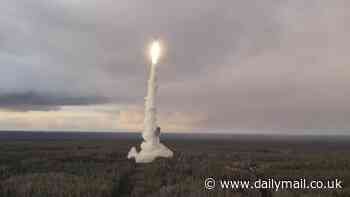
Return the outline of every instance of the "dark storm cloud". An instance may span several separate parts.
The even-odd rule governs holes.
[[[199,0],[181,1],[124,1],[114,0],[94,1],[64,0],[44,1],[5,0],[0,8],[2,15],[0,19],[0,93],[4,102],[0,105],[16,109],[18,104],[36,110],[59,109],[60,106],[76,104],[81,105],[99,103],[101,98],[105,98],[104,102],[123,104],[142,105],[147,74],[146,46],[152,38],[160,37],[166,45],[166,53],[159,68],[161,110],[165,112],[177,111],[195,116],[206,117],[193,126],[201,128],[348,128],[350,120],[350,91],[350,77],[348,52],[350,44],[348,36],[350,29],[350,18],[346,8],[349,4],[346,0],[326,1],[289,0],[283,1],[272,0],[262,1],[258,0],[220,1]],[[28,92],[41,93],[37,98],[28,99]]]
[[[53,110],[57,110],[61,106],[68,106],[72,105],[77,106],[82,105],[86,105],[101,104],[109,102],[106,98],[84,97],[79,97],[59,95],[55,95],[43,94],[32,92],[26,92],[24,93],[18,93],[0,94],[0,109],[6,109],[22,111],[41,110],[39,111]]]

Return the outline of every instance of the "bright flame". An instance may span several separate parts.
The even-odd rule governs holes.
[[[152,64],[157,64],[158,61],[160,56],[161,50],[160,44],[159,41],[154,41],[152,44],[150,51],[151,58],[152,62]]]

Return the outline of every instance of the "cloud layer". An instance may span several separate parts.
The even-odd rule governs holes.
[[[159,98],[162,123],[173,129],[223,129],[228,130],[237,128],[256,129],[293,129],[322,128],[333,129],[350,127],[350,61],[348,54],[350,47],[350,15],[346,8],[350,6],[347,0],[323,1],[310,0],[224,1],[195,0],[185,1],[143,1],[95,0],[81,1],[57,0],[51,1],[39,0],[35,1],[5,0],[0,8],[2,15],[0,19],[0,107],[5,111],[41,111],[53,110],[60,111],[65,106],[118,105],[116,110],[120,112],[108,120],[110,125],[117,121],[117,128],[135,128],[134,118],[142,115],[142,108],[146,85],[148,57],[146,51],[148,42],[154,38],[161,38],[166,45],[166,53],[159,68]],[[2,119],[1,125],[10,125],[14,129],[24,121],[25,117],[21,117],[11,124]],[[70,126],[62,121],[62,129]]]

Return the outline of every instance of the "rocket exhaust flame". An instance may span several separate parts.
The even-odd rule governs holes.
[[[159,41],[154,41],[151,46],[150,52],[152,63],[153,64],[157,64],[158,61],[160,57],[161,51],[161,49]]]
[[[156,112],[156,104],[155,99],[157,87],[157,80],[156,76],[157,74],[156,65],[159,59],[161,51],[160,44],[157,40],[152,45],[150,51],[151,58],[152,62],[150,69],[150,73],[148,83],[147,95],[145,98],[145,107],[144,130],[142,136],[144,140],[141,145],[141,150],[138,154],[135,147],[132,147],[128,154],[128,159],[135,158],[136,163],[147,163],[152,162],[155,158],[160,157],[172,157],[174,153],[161,143],[159,138],[160,133],[160,129],[157,125]]]

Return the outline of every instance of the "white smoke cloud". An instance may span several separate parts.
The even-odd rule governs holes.
[[[157,81],[157,63],[160,56],[160,46],[158,41],[156,41],[152,44],[151,51],[152,61],[150,69],[149,79],[147,85],[147,95],[145,98],[145,105],[144,128],[142,135],[144,140],[141,144],[141,150],[138,154],[135,147],[132,147],[127,156],[129,159],[134,158],[136,162],[141,163],[147,163],[152,162],[155,158],[160,157],[172,157],[174,153],[160,142],[160,129],[157,122],[157,105],[156,98],[158,86]]]

